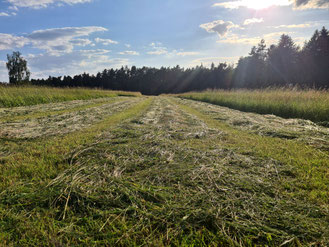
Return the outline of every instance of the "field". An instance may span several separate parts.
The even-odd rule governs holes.
[[[182,95],[181,97],[210,103],[232,108],[233,109],[249,112],[253,112],[263,114],[272,114],[286,118],[299,118],[311,120],[326,126],[329,126],[329,92],[325,90],[297,90],[275,89],[270,89],[266,90],[252,90],[254,91],[247,90],[225,91],[219,90],[211,91],[207,91],[200,93],[187,93]]]
[[[173,96],[148,97],[144,96],[135,97],[119,96],[119,93],[111,92],[109,97],[99,97],[0,109],[0,246],[231,246],[329,246],[329,129],[308,120],[283,118],[276,116],[244,112],[204,102]]]
[[[25,87],[5,86],[0,86],[0,107],[9,107],[26,106],[40,104],[59,102],[77,100],[86,100],[91,99],[108,97],[125,96],[139,96],[139,93],[124,92],[116,91],[117,92],[112,91],[94,90],[77,88],[79,89],[69,88],[60,88],[38,87],[29,86]]]

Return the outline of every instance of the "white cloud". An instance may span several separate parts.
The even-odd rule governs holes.
[[[29,40],[27,38],[19,36],[15,36],[10,34],[6,34],[0,33],[0,50],[5,50],[17,48],[20,48],[24,46],[29,43]]]
[[[260,42],[261,38],[265,40],[266,44],[270,45],[273,44],[277,44],[283,32],[271,32],[273,33],[268,33],[261,36],[259,36],[249,37],[244,35],[230,34],[224,39],[218,40],[217,43],[231,44],[246,45],[250,46],[252,45],[256,45]],[[297,45],[302,45],[303,43],[307,38],[305,37],[300,36],[296,36],[292,38]],[[296,33],[294,32],[285,32],[285,34],[292,36]]]
[[[0,12],[0,18],[1,16],[6,17],[10,16],[8,13],[4,12]]]
[[[149,45],[151,48],[151,50],[147,52],[147,54],[152,55],[164,55],[167,57],[175,57],[179,56],[180,57],[191,56],[199,54],[200,53],[192,51],[188,51],[178,50],[180,51],[174,50],[170,50],[161,43],[159,42],[154,42]]]
[[[264,20],[263,18],[253,18],[249,19],[246,19],[243,24],[244,25],[249,25],[257,23],[261,23],[265,21]]]
[[[96,43],[100,43],[104,45],[117,44],[118,44],[118,42],[110,39],[106,39],[96,38],[95,41]]]
[[[237,9],[241,7],[244,7],[254,9],[262,9],[267,8],[273,6],[286,6],[291,5],[291,0],[265,0],[261,1],[257,0],[240,0],[236,1],[230,1],[218,3],[213,4],[213,7],[221,7],[231,9]]]
[[[33,40],[47,41],[51,41],[61,39],[70,39],[76,37],[87,36],[94,32],[107,31],[107,29],[102,27],[92,26],[88,26],[90,27],[71,27],[57,28],[34,31],[32,34],[28,35],[29,38]]]
[[[25,37],[21,36],[16,36],[9,34],[0,34],[0,50],[8,50],[16,48],[20,48],[30,44],[34,47],[38,49],[45,50],[49,53],[55,55],[59,55],[63,53],[68,53],[72,52],[75,46],[82,46],[84,47],[89,45],[91,46],[95,45],[89,39],[85,38],[95,32],[107,31],[108,30],[102,27],[96,27],[93,26],[89,27],[72,27],[58,28],[42,30],[38,30],[33,32]]]
[[[73,45],[80,46],[84,46],[82,47],[94,44],[92,43],[93,42],[88,39],[73,39],[75,40],[71,40],[70,43],[72,43]]]
[[[274,26],[273,28],[279,29],[280,28],[296,29],[301,28],[305,28],[315,26],[309,23],[304,23],[306,24],[298,24],[284,25]]]
[[[107,31],[107,29],[102,27],[91,26],[89,27],[70,27],[58,28],[42,30],[35,31],[26,37],[32,42],[33,46],[39,49],[43,49],[53,54],[65,53],[69,53],[73,51],[74,46],[84,46],[93,44],[89,39],[81,39],[80,37],[88,36],[94,32],[98,32]]]
[[[138,56],[139,54],[139,52],[133,51],[122,51],[124,52],[120,52],[117,54],[124,55],[131,55]]]
[[[177,52],[176,55],[179,56],[185,57],[186,56],[194,56],[199,54],[199,52]]]
[[[213,4],[213,7],[219,7],[231,9],[237,9],[241,7],[244,7],[254,9],[262,9],[267,8],[273,6],[286,6],[293,5],[297,9],[310,9],[308,8],[314,9],[319,8],[328,9],[329,7],[329,0],[265,0],[261,1],[257,0],[238,0],[236,1],[230,1],[217,3]]]
[[[131,48],[131,45],[130,44],[126,44],[124,45],[128,48]]]
[[[149,45],[150,46],[152,50],[148,52],[147,53],[147,54],[152,55],[161,55],[168,54],[168,49],[161,44],[162,43],[157,42],[157,43],[154,42]]]
[[[67,4],[71,5],[81,3],[85,3],[93,1],[91,0],[6,0],[10,3],[11,3],[13,8],[22,7],[32,8],[36,9],[48,7],[49,5],[56,4],[59,6],[60,6],[63,4]]]
[[[18,7],[14,6],[9,6],[8,8],[9,10],[18,11]]]
[[[130,65],[129,59],[124,58],[116,58],[109,55],[110,51],[101,49],[95,49],[93,50],[76,50],[71,53],[66,53],[59,56],[55,56],[49,53],[42,54],[32,55],[27,56],[28,64],[32,73],[32,78],[45,78],[49,76],[49,75],[54,76],[71,75],[80,74],[84,72],[90,73],[94,74],[103,70],[106,68],[118,68],[125,65]]]
[[[230,29],[232,28],[239,27],[230,21],[217,20],[209,23],[202,24],[199,26],[207,31],[207,32],[212,33],[216,33],[220,36],[225,36]]]

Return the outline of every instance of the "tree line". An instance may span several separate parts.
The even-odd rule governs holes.
[[[302,48],[296,45],[290,36],[282,34],[277,44],[266,46],[265,40],[261,40],[260,43],[252,48],[248,56],[240,58],[236,66],[229,65],[225,63],[221,63],[216,66],[213,63],[210,68],[200,66],[184,69],[179,66],[155,68],[147,67],[137,68],[135,65],[130,68],[126,66],[119,69],[107,69],[94,75],[84,73],[73,77],[69,76],[59,77],[50,77],[47,79],[33,79],[29,82],[34,85],[42,85],[58,87],[86,87],[128,91],[138,91],[144,94],[151,95],[155,95],[165,93],[179,93],[191,91],[198,91],[208,89],[221,89],[244,88],[253,89],[271,87],[298,86],[304,88],[308,87],[317,88],[329,88],[329,32],[324,26],[320,31],[316,30],[310,40],[306,42]],[[17,83],[17,77],[12,76],[15,80],[12,82]]]

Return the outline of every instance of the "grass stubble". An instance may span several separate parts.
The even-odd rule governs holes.
[[[320,127],[307,132],[308,126],[294,122],[293,127],[279,124],[268,133],[269,120],[264,118],[250,124],[233,124],[229,118],[223,120],[217,117],[230,115],[220,114],[222,107],[214,106],[209,108],[207,104],[170,97],[142,98],[108,114],[108,117],[75,132],[21,139],[10,137],[1,137],[0,216],[0,241],[3,245],[38,246],[48,245],[53,246],[69,245],[144,246],[326,246],[329,242],[328,191],[328,144],[325,140],[320,146],[313,138],[326,140],[327,131]],[[246,118],[251,117],[246,113],[239,113]],[[258,126],[252,129],[249,125]]]

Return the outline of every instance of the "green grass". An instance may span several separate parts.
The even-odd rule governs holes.
[[[70,133],[21,139],[0,136],[0,246],[131,246],[269,246],[274,247],[327,246],[329,242],[329,144],[324,140],[322,146],[310,143],[308,138],[319,137],[324,133],[317,135],[301,130],[304,135],[298,139],[299,132],[296,128],[296,139],[288,139],[283,135],[263,136],[259,133],[243,129],[219,119],[220,114],[210,109],[208,104],[171,97],[146,97],[124,99],[108,102],[113,111],[101,111],[106,116],[88,127]],[[85,105],[70,108],[70,113],[83,114],[80,107],[89,107],[90,103],[95,109],[103,107],[90,102]],[[40,113],[30,114],[30,118],[40,121],[49,117],[38,107]],[[13,117],[13,123],[26,124],[26,119]],[[66,114],[61,109],[58,114]]]
[[[88,89],[80,88],[62,88],[40,87],[28,86],[24,87],[6,86],[0,86],[0,107],[9,107],[26,106],[40,104],[60,102],[65,101],[80,100],[84,100],[107,97],[126,96],[140,96],[140,93],[126,92],[117,91],[97,90]]]
[[[243,111],[264,114],[272,114],[286,118],[301,118],[324,124],[324,125],[329,124],[329,92],[324,90],[323,91],[309,90],[304,91],[300,90],[270,89],[266,90],[247,90],[225,91],[221,90],[213,91],[208,91],[197,93],[198,92],[187,93],[180,96],[184,98],[202,101]]]

